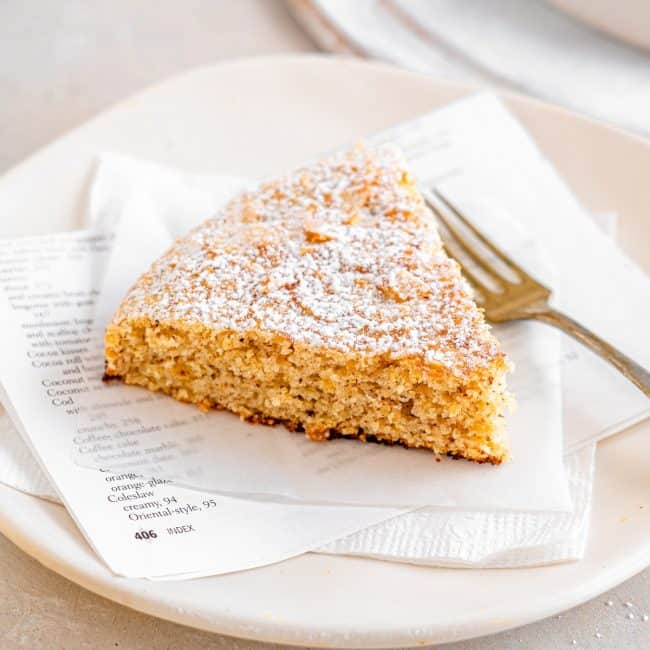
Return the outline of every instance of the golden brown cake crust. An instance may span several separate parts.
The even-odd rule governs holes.
[[[318,435],[310,434],[306,434],[309,439],[316,442],[323,442],[340,438],[346,438],[355,439],[364,442],[382,444],[391,446],[396,445],[414,449],[424,447],[402,440],[390,440],[360,431],[355,434],[344,434],[334,430],[329,430]],[[253,424],[260,424],[268,426],[284,425],[289,431],[302,433],[305,432],[304,426],[300,423],[285,420],[269,418],[261,414],[257,414],[243,419]],[[488,463],[494,465],[499,465],[503,461],[503,457],[499,455],[486,455],[483,457],[471,459],[479,464]],[[444,454],[457,460],[465,458],[461,453],[448,451]],[[219,406],[214,408],[222,410]]]
[[[207,407],[222,406],[245,417],[303,427],[311,438],[326,438],[338,432],[351,438],[362,428],[364,435],[496,463],[508,454],[499,429],[505,398],[503,379],[508,365],[455,263],[444,251],[433,218],[420,196],[399,152],[390,146],[372,151],[359,147],[309,166],[234,198],[220,213],[179,240],[132,288],[108,327],[106,338],[106,376],[123,376],[126,381]],[[350,411],[338,409],[335,421],[326,410],[327,400],[344,400],[350,394]],[[243,388],[237,396],[236,382],[258,382],[258,393]],[[462,436],[479,435],[475,451],[467,451]],[[364,419],[363,398],[373,414]],[[210,389],[204,375],[211,375],[214,386]]]

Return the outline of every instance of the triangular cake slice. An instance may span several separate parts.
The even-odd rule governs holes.
[[[460,272],[458,264],[445,254],[433,219],[396,148],[367,149],[361,146],[305,167],[235,198],[218,214],[175,243],[132,288],[109,325],[105,336],[106,375],[206,408],[224,408],[257,423],[283,423],[315,440],[346,436],[396,443],[481,462],[500,463],[509,454],[502,426],[506,401],[505,376],[508,364]]]

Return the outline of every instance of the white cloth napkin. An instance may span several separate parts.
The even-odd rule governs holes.
[[[337,52],[352,52],[396,63],[408,68],[447,79],[476,82],[497,88],[508,87],[552,101],[646,135],[650,134],[650,54],[615,40],[581,23],[541,1],[500,0],[359,0],[313,0],[309,3],[296,1],[289,3],[298,19],[324,49]],[[335,37],[337,32],[344,36],[344,40]]]

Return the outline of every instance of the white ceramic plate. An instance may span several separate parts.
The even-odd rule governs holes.
[[[130,607],[191,626],[242,637],[311,646],[384,647],[449,641],[495,632],[539,619],[583,602],[634,574],[650,563],[650,474],[647,470],[650,426],[647,422],[599,445],[592,529],[587,555],[582,562],[544,568],[507,570],[443,570],[369,560],[309,554],[266,568],[213,578],[169,583],[117,578],[94,555],[63,508],[0,485],[0,530],[43,564],[87,588]],[[441,82],[384,65],[314,56],[249,59],[196,70],[146,90],[67,135],[9,172],[0,182],[0,236],[53,231],[78,225],[91,163],[97,151],[110,149],[194,170],[252,176],[287,167],[317,153],[427,111],[470,92],[471,88]],[[628,252],[650,268],[649,170],[650,144],[538,102],[508,95],[508,102],[590,210],[616,210],[621,218],[620,238]]]

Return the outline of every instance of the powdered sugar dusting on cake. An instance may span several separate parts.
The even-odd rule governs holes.
[[[233,199],[220,214],[204,223],[175,244],[132,289],[113,320],[143,317],[162,322],[180,320],[203,323],[220,330],[275,332],[307,345],[325,346],[347,352],[422,357],[426,363],[440,364],[460,374],[486,364],[501,354],[456,265],[444,252],[433,219],[407,171],[402,155],[393,146],[370,150],[361,146],[301,169]]]

